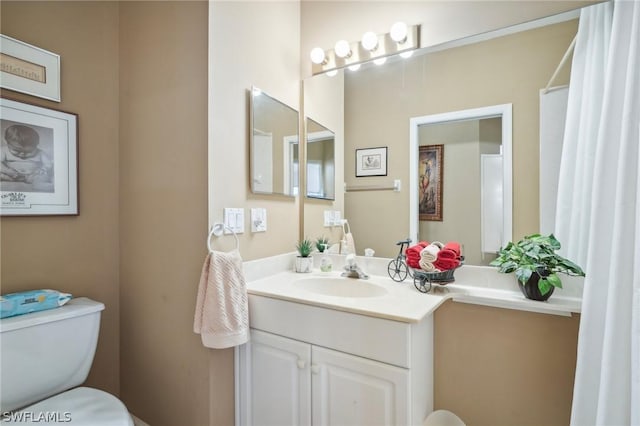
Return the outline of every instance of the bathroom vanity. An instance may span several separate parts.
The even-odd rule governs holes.
[[[268,424],[309,425],[381,424],[398,425],[420,424],[433,408],[433,312],[445,299],[439,296],[416,294],[409,286],[376,277],[366,281],[339,277],[338,272],[303,274],[283,272],[249,283],[249,305],[251,329],[251,341],[238,350],[239,425]]]
[[[580,299],[556,297],[549,303],[532,302],[513,291],[494,287],[504,277],[510,284],[512,276],[497,273],[493,268],[471,269],[460,273],[456,283],[429,294],[418,293],[410,279],[398,284],[380,273],[387,260],[380,260],[379,264],[363,264],[364,269],[373,273],[368,280],[341,278],[339,272],[300,274],[288,271],[267,271],[268,267],[245,266],[248,284],[251,334],[250,341],[236,350],[236,425],[276,424],[281,425],[359,425],[374,424],[397,425],[420,425],[433,408],[433,312],[447,300],[565,315],[580,311]],[[479,272],[488,273],[494,288],[487,288]],[[473,281],[476,285],[466,285],[459,281]],[[362,263],[375,261],[360,259]]]
[[[395,424],[399,425],[418,424],[432,409],[432,365],[433,322],[431,314],[416,322],[403,322],[255,295],[250,295],[251,341],[240,349],[240,395],[241,401],[240,424],[281,424],[294,425]]]

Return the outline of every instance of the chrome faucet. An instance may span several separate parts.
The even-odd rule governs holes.
[[[344,267],[345,272],[342,273],[341,276],[344,277],[360,279],[367,279],[370,277],[357,265],[354,253],[346,256],[346,263]]]

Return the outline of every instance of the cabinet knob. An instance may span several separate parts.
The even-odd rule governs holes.
[[[305,360],[301,359],[298,359],[297,361],[297,365],[299,369],[304,369],[306,365],[306,364]]]
[[[311,373],[314,374],[319,374],[320,372],[320,366],[315,364],[312,364],[311,367]]]

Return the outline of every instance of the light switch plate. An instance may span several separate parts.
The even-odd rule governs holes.
[[[244,233],[244,208],[224,208],[224,223],[226,227],[225,230],[225,234],[229,234],[233,231],[237,234]],[[228,230],[231,229],[232,231]]]
[[[342,224],[342,220],[341,211],[337,210],[338,211],[334,211],[334,226],[341,226]]]
[[[329,227],[334,226],[334,211],[330,210],[325,210],[324,213],[324,227]]]
[[[251,232],[265,232],[267,229],[267,214],[265,208],[251,208]]]

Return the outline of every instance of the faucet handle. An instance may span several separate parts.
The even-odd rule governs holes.
[[[347,266],[352,267],[356,265],[356,261],[355,256],[354,254],[348,254],[345,259]]]

